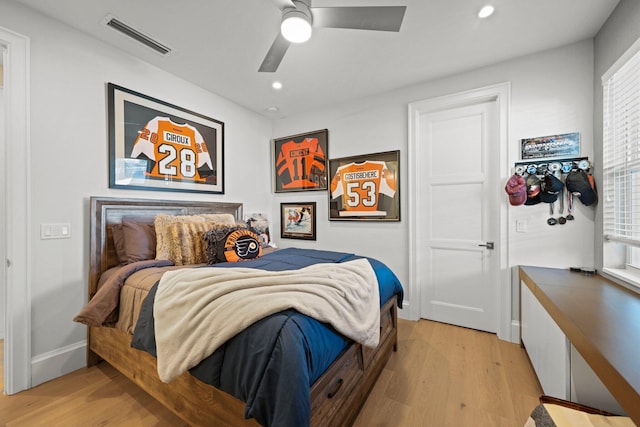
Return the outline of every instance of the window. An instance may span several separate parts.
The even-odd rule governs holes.
[[[640,39],[603,77],[603,186],[604,270],[640,287]]]

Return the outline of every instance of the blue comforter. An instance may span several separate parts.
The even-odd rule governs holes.
[[[350,343],[350,340],[337,333],[330,325],[317,321],[294,310],[287,310],[267,317],[257,322],[230,340],[190,371],[192,375],[246,402],[245,417],[255,419],[264,426],[296,427],[310,425],[310,387]],[[337,263],[363,258],[354,254],[307,249],[288,248],[273,252],[255,260],[242,262],[241,266],[273,271],[296,269],[319,263]],[[132,341],[132,346],[156,355],[154,331],[153,306],[157,284],[150,291],[143,304]],[[381,306],[390,298],[396,296],[398,305],[402,308],[403,288],[395,275],[384,263],[367,257],[378,278]],[[219,263],[205,268],[238,267],[238,263]]]

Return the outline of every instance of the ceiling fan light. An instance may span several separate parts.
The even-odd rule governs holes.
[[[298,10],[294,9],[287,11],[283,14],[283,20],[281,26],[281,32],[284,38],[293,43],[302,43],[307,41],[311,36],[312,30],[310,17]]]
[[[492,15],[493,14],[495,9],[494,8],[492,5],[486,5],[479,11],[478,16],[479,18],[483,19],[488,17]]]

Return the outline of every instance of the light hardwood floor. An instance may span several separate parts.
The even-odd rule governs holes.
[[[501,427],[523,426],[528,416],[537,404],[542,391],[524,350],[518,345],[499,340],[495,335],[445,324],[423,320],[416,323],[399,319],[399,351],[393,355],[373,389],[355,424],[356,427],[388,426],[417,427],[429,426],[446,427],[452,426]]]
[[[355,427],[407,427],[411,426],[458,427],[523,426],[528,415],[537,404],[541,390],[524,351],[520,346],[498,340],[495,335],[424,320],[413,322],[399,319],[399,351],[393,354],[356,421]],[[107,364],[101,363],[95,367],[83,369],[12,396],[0,395],[0,425],[5,426],[150,426],[186,426],[181,420]]]

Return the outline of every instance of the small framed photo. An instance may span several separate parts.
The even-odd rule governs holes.
[[[224,140],[224,123],[203,115],[133,91],[113,84],[108,83],[109,161],[109,187],[127,189],[194,192],[224,194],[223,150]]]
[[[280,138],[273,140],[274,191],[277,193],[313,190],[327,190],[328,129],[317,131]]]
[[[309,202],[307,203],[281,203],[281,237],[285,238],[311,240],[316,240],[316,202]]]
[[[329,220],[336,220],[400,221],[400,187],[399,150],[333,159],[329,160],[329,170],[331,179],[329,195]]]

